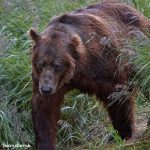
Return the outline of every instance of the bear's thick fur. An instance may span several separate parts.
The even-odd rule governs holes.
[[[120,135],[122,139],[127,139],[132,137],[134,132],[134,88],[128,88],[128,82],[129,74],[131,71],[131,67],[128,62],[128,56],[132,56],[136,53],[127,46],[128,40],[132,39],[136,36],[148,36],[147,34],[150,30],[150,21],[130,6],[120,3],[108,3],[104,2],[91,5],[86,8],[77,10],[52,19],[46,29],[40,34],[33,29],[30,30],[30,35],[34,42],[35,43],[32,49],[32,69],[33,87],[32,110],[32,114],[36,138],[36,146],[38,150],[56,150],[56,131],[57,125],[60,115],[60,106],[63,102],[64,96],[67,92],[73,89],[78,89],[83,92],[91,95],[95,94],[97,98],[103,102],[108,112],[113,125]]]

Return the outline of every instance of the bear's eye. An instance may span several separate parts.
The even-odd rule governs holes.
[[[59,64],[53,64],[53,68],[57,71],[61,69],[61,65]]]
[[[45,67],[46,66],[45,62],[41,61],[39,62],[38,63],[38,67],[41,68]]]

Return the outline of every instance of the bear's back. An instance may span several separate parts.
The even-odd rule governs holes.
[[[79,34],[83,41],[86,42],[89,38],[90,35],[94,33],[98,34],[100,36],[113,37],[114,39],[123,39],[128,38],[131,29],[129,28],[135,27],[138,31],[139,29],[138,28],[140,24],[140,19],[141,15],[133,8],[124,4],[120,3],[109,3],[104,2],[100,3],[94,4],[82,9],[78,9],[74,11],[55,18],[50,21],[49,26],[60,26],[64,25],[68,27],[68,29],[71,28],[71,30]],[[118,42],[119,44],[121,40]]]

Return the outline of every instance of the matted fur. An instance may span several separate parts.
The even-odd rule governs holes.
[[[134,38],[139,33],[146,37],[150,31],[150,21],[132,7],[125,4],[119,3],[103,2],[88,6],[87,8],[79,9],[75,11],[53,18],[45,30],[40,34],[33,29],[30,30],[30,34],[35,43],[32,50],[32,69],[33,87],[32,110],[32,114],[36,139],[36,148],[39,150],[56,150],[56,131],[57,125],[60,115],[60,106],[63,101],[65,94],[69,91],[76,88],[85,93],[91,95],[95,94],[97,98],[103,102],[108,112],[113,125],[120,135],[122,139],[127,139],[132,137],[134,133],[134,87],[129,89],[128,86],[128,78],[132,68],[128,62],[128,58],[136,53],[133,49],[126,49],[126,45],[130,39]],[[118,59],[123,55],[122,59]]]

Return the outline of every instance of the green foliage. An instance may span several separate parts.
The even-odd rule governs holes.
[[[148,0],[143,0],[145,1],[139,0],[132,0],[136,8],[140,10],[145,16],[150,17],[150,10],[149,12],[150,6],[150,1]]]
[[[9,3],[6,1],[1,1],[1,11],[3,12],[0,17],[1,23],[0,25],[1,27],[0,33],[1,41],[0,68],[1,72],[0,73],[0,92],[1,90],[0,99],[1,102],[0,107],[0,125],[1,130],[0,139],[0,143],[6,143],[13,144],[17,141],[21,143],[32,143],[33,141],[31,122],[29,112],[30,114],[30,104],[29,106],[32,91],[31,86],[31,69],[29,55],[29,48],[30,42],[27,37],[28,37],[27,32],[29,26],[30,26],[32,19],[32,15],[29,20],[29,12],[23,10],[28,7],[24,4],[22,5],[21,0],[16,3]],[[14,6],[18,4],[20,7]],[[9,12],[13,11],[13,13]]]
[[[0,51],[0,123],[0,144],[5,143],[13,144],[17,142],[24,144],[28,143],[33,146],[34,136],[32,129],[30,101],[32,93],[31,74],[30,50],[31,43],[27,32],[30,28],[32,26],[42,31],[47,25],[49,21],[52,17],[74,9],[79,8],[91,3],[96,2],[96,0],[75,0],[77,1],[69,0],[29,0],[25,1],[21,0],[2,0],[0,3],[0,42],[1,46]],[[78,91],[73,91],[66,96],[65,103],[62,108],[62,120],[59,121],[58,142],[58,149],[65,149],[82,144],[83,144],[83,147],[77,147],[76,150],[86,148],[90,149],[99,147],[103,148],[108,132],[112,133],[116,140],[118,146],[122,145],[124,141],[122,141],[109,123],[108,118],[106,118],[106,113],[98,103],[96,102],[94,97],[89,97],[86,95],[82,94]],[[141,88],[139,96],[139,105],[143,99],[147,102],[150,98],[149,96],[150,86],[150,54],[149,50],[150,41],[143,41],[140,45],[136,43],[134,46],[139,51],[138,58],[134,61],[137,65],[136,69],[138,73],[135,77],[135,81],[139,83]],[[150,17],[149,5],[150,5],[149,0],[134,0],[134,3],[138,9],[142,11],[146,15]]]
[[[140,42],[140,44],[136,42],[134,43],[134,47],[137,49],[138,53],[138,59],[135,59],[134,62],[136,65],[135,69],[136,75],[135,75],[133,80],[137,82],[140,88],[140,92],[138,96],[139,102],[141,99],[144,103],[145,100],[150,100],[150,39],[146,39],[148,40],[144,40]]]

